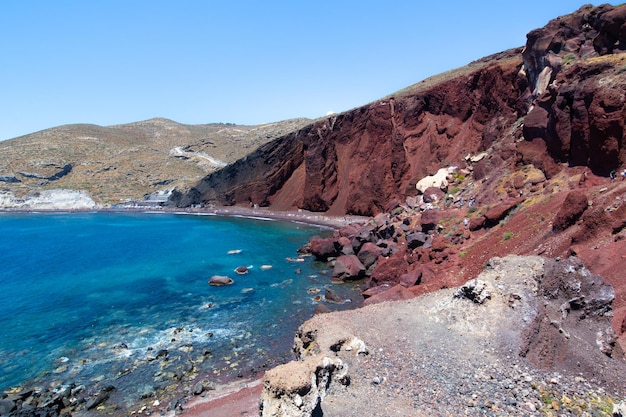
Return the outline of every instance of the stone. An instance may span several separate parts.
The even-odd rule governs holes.
[[[484,304],[487,300],[491,298],[491,293],[485,281],[478,279],[472,279],[458,289],[455,293],[454,298],[466,298],[472,301],[477,304]]]
[[[97,407],[109,399],[111,391],[115,391],[115,387],[109,386],[103,389],[94,396],[89,399],[85,404],[85,408],[88,410],[91,410]]]
[[[379,256],[383,253],[383,249],[371,242],[365,242],[360,249],[357,256],[366,269],[374,264],[377,260]]]
[[[582,215],[588,207],[588,199],[581,191],[571,191],[566,197],[558,212],[557,213],[553,222],[553,231],[562,231],[573,225]]]
[[[385,291],[372,296],[364,300],[364,305],[368,305],[390,301],[407,300],[415,297],[413,293],[401,285],[399,284]]]
[[[302,361],[292,362],[279,366],[266,372],[263,379],[263,388],[260,401],[260,416],[265,417],[309,417],[321,414],[320,404],[333,384],[341,383],[346,379],[347,369],[341,359],[320,355],[315,355]]]
[[[420,194],[424,194],[427,189],[433,187],[438,188],[442,190],[447,190],[448,182],[447,178],[451,173],[456,172],[457,167],[448,167],[446,168],[440,168],[437,173],[433,175],[427,176],[419,180],[416,184],[416,188]]]
[[[469,219],[469,222],[468,227],[470,231],[475,231],[484,228],[486,224],[486,220],[485,216],[480,216],[474,217]]]
[[[199,382],[194,385],[193,390],[194,395],[199,395],[203,393],[205,388],[202,382]]]
[[[7,399],[1,399],[0,402],[0,416],[8,416],[9,414],[17,409],[17,406],[15,402]]]
[[[432,231],[436,229],[438,224],[441,219],[441,213],[437,210],[427,210],[422,212],[420,221],[421,225],[422,232],[427,232]]]
[[[330,310],[326,305],[322,304],[318,304],[315,306],[314,313],[315,315],[322,314],[330,313]]]
[[[496,225],[508,215],[522,200],[520,199],[510,199],[491,208],[484,213],[485,223],[486,227],[492,227]],[[470,230],[476,230],[471,228],[472,224],[470,219]]]
[[[406,251],[401,250],[388,257],[384,258],[381,257],[377,263],[370,276],[371,279],[370,286],[376,286],[384,284],[391,284],[392,286],[399,283],[399,278],[410,269],[406,257]]]
[[[407,272],[400,276],[399,282],[402,286],[406,288],[419,284],[421,280],[422,273],[422,269],[418,266],[411,269],[410,268]]]
[[[344,303],[344,299],[339,296],[332,288],[327,287],[325,291],[325,294],[324,299],[328,302],[340,304]]]
[[[332,273],[332,280],[340,282],[351,280],[357,280],[364,277],[366,268],[364,266],[356,255],[343,255],[336,258]]]
[[[248,273],[249,271],[248,267],[242,265],[242,266],[237,267],[234,271],[238,274],[243,275]]]
[[[426,203],[437,204],[445,198],[445,193],[438,187],[429,187],[424,191],[423,196],[423,202]]]
[[[209,279],[208,284],[212,286],[221,286],[232,285],[235,281],[231,278],[226,276],[214,275]]]
[[[339,252],[335,238],[321,238],[312,238],[310,242],[310,249],[311,253],[317,260],[326,261],[331,257],[335,257],[339,255]]]
[[[411,249],[415,249],[424,245],[429,239],[429,235],[423,232],[411,232],[406,235],[407,246]]]
[[[347,237],[343,236],[342,236],[337,240],[337,244],[340,246],[341,250],[340,249],[341,254],[346,255],[354,255],[354,249],[352,245],[352,240]]]

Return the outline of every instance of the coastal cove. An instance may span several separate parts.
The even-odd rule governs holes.
[[[298,326],[312,315],[326,287],[331,286],[326,265],[297,256],[297,251],[311,236],[328,234],[330,229],[305,222],[289,222],[216,215],[201,216],[170,213],[96,212],[92,213],[1,213],[0,249],[4,261],[0,267],[0,366],[5,370],[0,377],[0,389],[14,393],[24,389],[72,386],[83,399],[106,389],[110,390],[107,401],[99,405],[101,414],[121,415],[143,402],[163,402],[163,410],[193,387],[203,387],[256,377],[267,369],[290,359],[294,333]],[[332,310],[351,309],[360,306],[359,288],[333,284],[332,289],[350,302],[326,305]],[[232,286],[210,287],[207,282],[212,275],[230,276],[235,281]],[[245,265],[249,273],[239,276],[233,269]]]

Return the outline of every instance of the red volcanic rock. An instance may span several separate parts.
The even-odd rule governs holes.
[[[445,194],[440,188],[436,187],[429,187],[424,191],[423,196],[423,200],[425,203],[429,203],[436,204],[441,201],[445,195]]]
[[[553,20],[544,28],[529,32],[523,54],[516,50],[489,57],[442,77],[441,81],[425,80],[393,96],[341,114],[330,116],[260,147],[247,157],[206,177],[186,193],[174,192],[171,200],[178,208],[197,204],[248,204],[252,202],[277,209],[302,209],[339,214],[376,215],[415,195],[415,182],[446,165],[461,165],[466,155],[489,149],[496,151],[475,165],[475,180],[489,176],[491,168],[516,158],[526,164],[532,164],[551,178],[563,169],[563,164],[589,166],[595,174],[604,175],[626,163],[626,150],[624,138],[625,101],[620,98],[626,84],[622,69],[625,63],[614,54],[624,52],[626,33],[624,18],[626,7],[585,6],[575,13]],[[522,132],[526,141],[516,141],[508,147],[493,147],[507,138],[519,139]]]
[[[422,273],[422,269],[418,266],[414,264],[414,267],[410,269],[399,277],[399,282],[403,287],[408,288],[415,285],[419,284],[421,280]]]
[[[445,161],[455,165],[461,164],[465,155],[487,148],[500,137],[504,127],[512,124],[518,119],[516,103],[521,93],[517,81],[521,59],[516,51],[510,51],[500,62],[494,58],[478,62],[437,84],[418,84],[406,92],[341,114],[329,116],[293,133],[262,146],[246,158],[236,162],[206,177],[186,193],[174,193],[171,200],[178,208],[197,204],[247,204],[251,201],[277,209],[291,209],[295,208],[339,214],[375,215],[384,211],[392,202],[405,201],[406,195],[415,195],[415,183],[430,172],[436,172]]]
[[[341,253],[345,255],[352,255],[354,254],[354,250],[352,246],[352,240],[347,237],[343,236],[341,236],[337,241],[337,243],[341,249]]]
[[[573,191],[568,194],[556,216],[553,222],[553,230],[558,231],[564,230],[575,223],[581,216],[588,206],[588,201],[586,195],[579,191]]]
[[[423,232],[427,232],[433,230],[435,230],[438,224],[442,217],[441,211],[437,210],[427,210],[422,212],[421,219],[420,224],[421,222],[421,228]]]
[[[409,265],[406,259],[406,251],[401,250],[386,258],[379,258],[379,259],[371,274],[370,286],[376,286],[384,284],[390,284],[394,285],[398,283],[400,276],[408,271]]]
[[[611,219],[602,207],[597,207],[595,208],[586,210],[581,217],[581,227],[578,232],[572,236],[572,242],[577,243],[583,242],[592,239],[603,231],[611,230],[612,228]]]
[[[365,275],[365,268],[364,266],[356,255],[342,255],[337,258],[332,272],[332,281],[341,282],[349,280],[355,280],[363,278]]]
[[[388,284],[383,284],[383,285],[372,287],[362,292],[362,294],[364,298],[368,298],[381,293],[390,289],[392,286]]]
[[[410,299],[415,297],[412,292],[407,289],[401,285],[396,285],[385,291],[372,296],[364,300],[364,305],[369,305],[383,302],[388,301],[394,301]]]
[[[311,254],[319,260],[326,260],[331,257],[335,257],[339,255],[339,253],[336,242],[335,238],[321,238],[312,238],[310,242],[310,248]]]
[[[362,225],[356,224],[348,224],[348,225],[340,227],[337,231],[337,235],[341,237],[346,237],[351,239],[355,237],[355,236],[359,234],[363,227]]]
[[[624,64],[619,60],[612,59],[608,54],[626,52],[626,8],[607,5],[597,7],[584,6],[577,12],[551,21],[546,27],[529,32],[523,58],[530,86],[537,98],[534,108],[525,118],[523,132],[525,139],[529,141],[540,137],[545,143],[549,153],[557,162],[566,162],[570,165],[585,165],[590,167],[594,173],[604,175],[626,163],[626,150],[623,142],[626,107],[621,94],[626,86],[626,79],[615,75]],[[607,59],[581,60],[594,56],[607,56]]]
[[[360,249],[358,256],[359,259],[366,268],[368,268],[374,264],[377,260],[379,256],[383,253],[383,249],[371,242],[366,242]]]
[[[486,226],[485,225],[486,223],[486,219],[483,215],[469,219],[469,222],[468,227],[471,231],[475,231],[481,229]]]
[[[484,214],[485,220],[485,224],[489,227],[496,225],[508,215],[510,211],[514,209],[522,201],[519,199],[512,199],[504,202],[495,206],[490,209]]]
[[[440,235],[436,235],[433,239],[431,249],[435,252],[442,252],[447,248],[449,247],[450,243],[449,239],[445,237]]]

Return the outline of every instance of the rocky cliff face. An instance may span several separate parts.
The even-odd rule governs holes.
[[[549,153],[555,161],[576,165],[589,166],[594,173],[606,175],[626,163],[626,149],[623,142],[624,134],[626,79],[626,58],[623,54],[626,50],[626,7],[613,8],[607,4],[599,7],[585,6],[576,13],[551,21],[546,27],[531,32],[523,55],[524,64],[534,99],[533,105],[524,122],[524,137],[528,142],[539,138],[544,141]]]
[[[626,55],[620,54],[626,50],[626,7],[585,6],[571,15],[553,20],[544,28],[530,32],[525,50],[513,50],[475,62],[464,68],[424,81],[384,99],[342,114],[328,117],[267,145],[238,163],[205,178],[186,194],[177,194],[172,201],[182,207],[194,204],[258,204],[280,209],[295,208],[339,214],[375,215],[416,194],[415,185],[418,180],[444,166],[465,166],[465,155],[486,151],[497,154],[498,164],[533,164],[549,178],[561,171],[564,163],[573,166],[588,166],[595,174],[606,175],[626,163],[626,153],[623,142],[625,113]]]
[[[385,211],[393,201],[402,201],[408,195],[416,194],[415,185],[418,179],[446,163],[457,163],[468,153],[487,148],[498,138],[498,132],[513,124],[518,117],[515,108],[520,92],[518,75],[521,59],[513,52],[500,59],[476,63],[450,75],[441,83],[426,82],[416,85],[407,92],[390,97],[346,113],[329,117],[262,147],[245,159],[205,178],[188,193],[174,198],[178,206],[209,203],[226,204],[252,203],[280,208],[295,208],[339,214],[346,213],[369,215]]]

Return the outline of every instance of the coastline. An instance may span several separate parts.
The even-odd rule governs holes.
[[[211,215],[229,217],[238,217],[262,220],[305,224],[335,229],[352,223],[369,221],[369,217],[352,215],[334,216],[301,210],[279,211],[266,208],[252,208],[237,206],[221,206],[210,208],[196,208],[188,209],[161,207],[157,208],[125,207],[80,208],[72,209],[21,209],[1,208],[0,213],[33,213],[37,214],[68,213],[96,213],[100,212],[113,213],[132,213],[155,214],[163,213],[187,215]]]
[[[236,217],[270,221],[305,224],[330,229],[335,229],[354,222],[366,221],[370,218],[357,216],[331,216],[299,210],[295,211],[276,211],[265,208],[251,208],[235,206],[223,207],[185,209],[163,208],[123,207],[60,209],[0,209],[0,214],[65,214],[98,213],[159,214]],[[221,416],[258,415],[263,374],[259,374],[253,379],[241,379],[217,384],[199,394],[193,392],[195,387],[180,385],[178,393],[188,393],[180,398],[180,406],[166,412],[169,417],[182,413],[188,416],[200,416],[209,413],[216,413]],[[152,400],[137,402],[137,408],[142,407],[154,408],[155,404],[150,405]],[[155,407],[165,412],[163,402]]]

